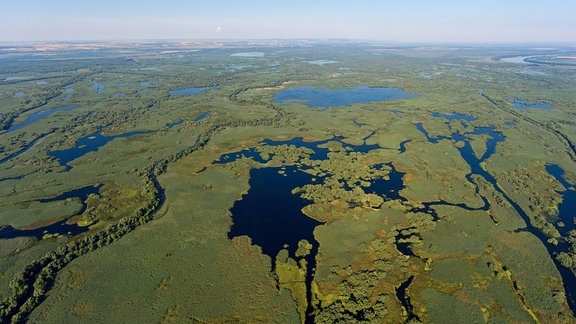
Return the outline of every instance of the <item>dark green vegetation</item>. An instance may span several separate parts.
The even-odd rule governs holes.
[[[0,49],[0,236],[0,312],[3,322],[253,322],[483,322],[573,323],[576,304],[576,235],[573,203],[576,180],[576,70],[566,62],[568,50],[558,49],[556,55],[529,48],[390,47],[382,45],[302,44],[219,44],[201,43],[91,44],[92,51],[81,50],[79,44],[51,45],[45,48],[20,47]],[[302,214],[315,220],[306,235],[276,240],[274,249],[256,233],[230,235],[234,219],[251,217],[249,212],[233,215],[235,203],[259,201],[249,186],[274,186],[254,176],[272,173],[286,178],[278,192],[303,201]],[[398,88],[415,97],[347,105],[311,107],[293,99],[288,106],[272,101],[279,92],[298,87],[318,89]],[[521,56],[528,53],[538,59],[530,64],[501,61],[491,58]],[[515,109],[514,101],[554,108]],[[257,215],[262,229],[274,212]],[[169,91],[194,88],[184,94]],[[261,201],[271,207],[281,202]]]

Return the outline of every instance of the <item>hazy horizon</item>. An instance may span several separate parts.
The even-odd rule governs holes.
[[[260,0],[240,1],[224,1],[208,3],[171,0],[153,3],[130,0],[119,2],[108,0],[93,2],[80,2],[69,0],[46,0],[34,2],[12,1],[3,4],[0,14],[0,28],[7,32],[0,34],[0,42],[43,41],[105,41],[140,40],[239,40],[290,39],[335,39],[368,40],[407,43],[553,43],[576,44],[576,2],[567,0],[535,1],[503,1],[490,0],[479,3],[464,3],[460,1],[446,0],[432,2],[409,0],[402,3],[385,3],[373,0],[367,0],[360,4],[347,1],[321,1],[307,2],[300,0],[286,2],[273,2]]]

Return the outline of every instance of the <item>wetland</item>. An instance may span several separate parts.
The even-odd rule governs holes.
[[[540,56],[538,50],[523,48],[443,48],[403,47],[402,51],[374,54],[374,45],[297,45],[220,43],[209,49],[187,44],[151,43],[136,50],[137,61],[116,55],[123,49],[106,49],[109,54],[51,50],[43,54],[62,59],[39,62],[27,49],[0,52],[0,126],[0,316],[3,322],[232,322],[326,323],[381,322],[524,322],[569,323],[574,321],[576,281],[576,163],[574,156],[576,105],[570,65],[531,65],[528,73],[518,73],[519,63]],[[170,49],[188,45],[190,51],[170,53]],[[69,60],[70,55],[81,55],[83,60]]]

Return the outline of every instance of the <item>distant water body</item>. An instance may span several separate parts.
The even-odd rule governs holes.
[[[316,88],[308,86],[296,87],[279,92],[274,96],[273,101],[284,105],[288,105],[297,103],[301,103],[309,107],[319,107],[323,108],[336,107],[343,107],[355,104],[362,104],[366,103],[400,99],[416,98],[421,95],[409,94],[398,88],[380,88],[363,86],[354,88],[333,89],[323,88]]]
[[[528,101],[511,98],[510,97],[509,101],[514,103],[514,104],[513,108],[516,109],[520,110],[529,109],[535,109],[552,110],[556,110],[548,105],[541,103],[531,103]]]

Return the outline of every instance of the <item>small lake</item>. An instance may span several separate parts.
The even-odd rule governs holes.
[[[526,109],[533,109],[552,110],[556,110],[548,105],[541,103],[532,103],[528,101],[511,98],[510,97],[509,101],[514,103],[513,109],[523,110]]]
[[[94,133],[79,139],[74,147],[70,149],[53,151],[46,153],[50,156],[56,158],[61,166],[67,166],[69,171],[70,167],[68,163],[90,152],[94,152],[111,141],[117,138],[124,138],[137,135],[150,133],[150,131],[135,131],[131,132],[109,136],[105,136],[100,133]]]
[[[28,117],[25,121],[18,124],[15,124],[8,128],[6,132],[11,132],[31,124],[42,119],[43,118],[53,114],[59,111],[65,111],[72,110],[76,108],[76,106],[72,106],[70,105],[71,106],[66,106],[52,109],[44,110],[33,114]]]
[[[454,113],[452,113],[446,114],[433,112],[431,115],[434,117],[443,118],[450,120],[463,120],[468,122],[472,122],[478,119],[473,116],[469,115]]]
[[[98,82],[93,82],[91,88],[96,89],[97,93],[98,94],[102,94],[104,92],[105,86],[105,85],[97,83]]]
[[[67,93],[66,97],[60,99],[58,99],[62,101],[67,100],[71,98],[73,92],[74,94],[75,90],[74,88],[66,88],[65,91]]]
[[[406,93],[401,88],[380,88],[363,86],[354,88],[331,89],[325,88],[316,88],[308,86],[302,87],[295,87],[276,93],[272,102],[280,103],[284,105],[289,105],[299,103],[303,104],[309,107],[320,107],[326,109],[330,107],[343,107],[355,104],[360,104],[400,99],[407,99],[420,97],[420,95]]]
[[[210,116],[212,112],[213,111],[205,111],[207,112],[203,112],[201,115],[194,119],[194,122],[197,122],[202,120]]]
[[[339,61],[327,60],[313,60],[311,61],[302,61],[305,63],[321,66],[323,66],[329,64],[337,63]]]

